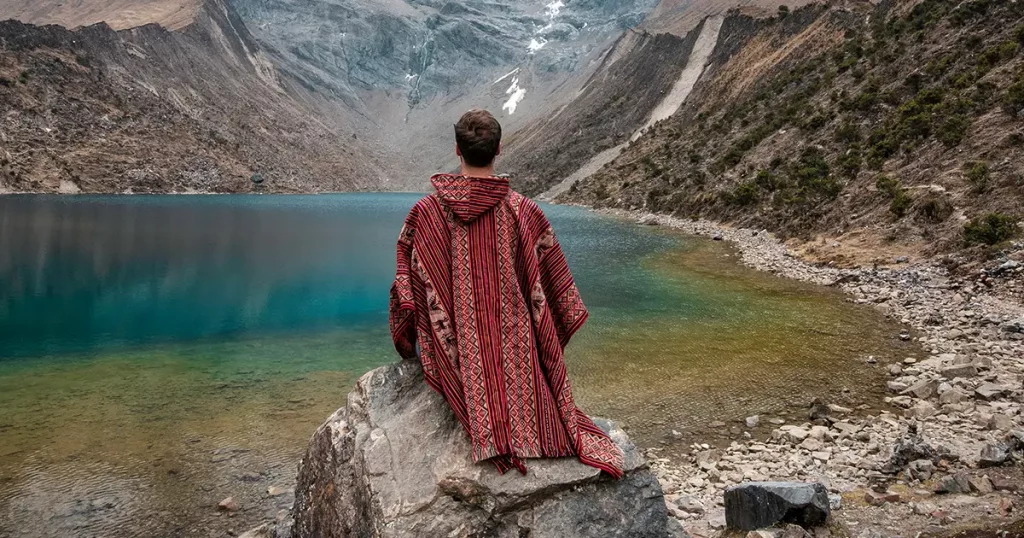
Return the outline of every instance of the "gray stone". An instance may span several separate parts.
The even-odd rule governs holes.
[[[922,399],[927,399],[937,395],[939,381],[932,379],[925,379],[917,382],[905,390],[900,393],[904,395],[912,395],[917,398]]]
[[[991,383],[986,383],[975,389],[975,394],[980,398],[986,400],[994,400],[1004,395],[1008,391],[1005,387]]]
[[[677,499],[675,503],[678,508],[683,511],[690,514],[701,515],[705,514],[705,508],[699,501],[692,497],[688,496],[684,496]]]
[[[941,371],[942,376],[947,379],[962,378],[968,378],[977,376],[977,368],[971,364],[967,364],[965,365],[956,365],[944,368]]]
[[[818,526],[827,520],[831,512],[827,489],[819,483],[752,482],[728,488],[725,493],[725,506],[727,527],[740,530],[753,530],[772,526],[778,523],[793,523],[808,527]]]
[[[978,466],[982,468],[996,467],[1004,464],[1010,459],[1010,452],[1008,447],[1004,444],[994,444],[986,445],[981,451],[978,462]]]
[[[759,425],[760,421],[760,415],[754,415],[746,418],[745,423],[748,428],[755,428]]]
[[[231,512],[235,512],[239,510],[240,506],[237,502],[233,497],[228,497],[219,502],[217,506],[219,510],[224,511]]]
[[[1003,413],[994,413],[988,423],[987,427],[991,430],[1008,431],[1012,429],[1015,425],[1013,418]]]
[[[939,397],[939,401],[942,405],[959,403],[967,399],[969,396],[959,389],[955,389],[942,393]]]
[[[979,477],[974,477],[969,479],[968,482],[971,492],[972,492],[984,495],[993,492],[994,490],[993,484],[987,476],[981,476]]]
[[[511,538],[528,535],[532,538],[578,537],[663,538],[669,534],[667,509],[661,487],[626,434],[610,421],[596,421],[626,453],[623,480],[615,480],[573,458],[528,461],[527,475],[513,471],[501,476],[491,464],[472,462],[470,441],[443,398],[425,384],[419,363],[410,361],[377,369],[363,376],[348,398],[348,405],[331,416],[314,434],[300,466],[293,513],[295,538],[359,536],[369,538],[407,538],[431,536],[462,536],[467,528],[497,538]]]
[[[970,486],[968,476],[963,472],[952,475],[948,475],[941,478],[935,488],[936,493],[959,494],[964,494],[970,492]]]
[[[924,459],[920,460],[916,460],[910,463],[908,470],[915,479],[923,481],[930,479],[935,470],[935,465],[931,460]]]

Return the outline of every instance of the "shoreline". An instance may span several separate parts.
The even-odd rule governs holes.
[[[954,277],[933,261],[902,265],[898,268],[844,269],[817,266],[800,259],[770,232],[731,227],[710,221],[684,219],[629,210],[589,208],[596,213],[632,220],[638,225],[662,226],[693,235],[728,241],[736,248],[744,265],[784,277],[841,289],[850,302],[872,305],[889,318],[915,329],[926,360],[885,357],[874,366],[888,370],[885,402],[903,414],[882,411],[864,416],[834,405],[803,423],[773,425],[770,441],[748,439],[735,441],[724,450],[694,443],[686,462],[659,457],[660,448],[647,449],[648,460],[663,486],[669,511],[695,536],[709,536],[724,526],[724,488],[745,481],[776,480],[821,481],[842,507],[835,515],[850,534],[919,530],[955,522],[983,521],[986,516],[1009,517],[1013,504],[1012,495],[984,486],[993,479],[1014,482],[1024,490],[1024,476],[1003,476],[1004,467],[977,472],[980,450],[1003,440],[1014,429],[1022,428],[1024,393],[1024,305],[1010,297],[1024,289],[1024,267],[1015,265],[983,283],[968,277]],[[920,425],[925,441],[954,455],[956,464],[888,477],[880,472],[912,422]],[[946,476],[962,471],[977,475],[980,486],[969,488],[981,497],[935,494],[936,485]],[[891,483],[890,500],[876,507],[864,502],[869,487],[881,481]],[[754,428],[759,418],[749,418],[747,432]]]

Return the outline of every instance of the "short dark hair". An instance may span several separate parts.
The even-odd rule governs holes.
[[[501,139],[501,126],[491,113],[485,110],[474,109],[464,114],[455,126],[456,143],[466,163],[475,167],[486,167],[492,163],[499,152]]]

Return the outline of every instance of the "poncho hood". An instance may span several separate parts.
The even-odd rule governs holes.
[[[473,221],[490,210],[507,197],[510,191],[510,183],[508,177],[473,177],[449,174],[440,174],[432,177],[431,182],[436,189],[438,198],[446,206],[463,222],[468,223]]]

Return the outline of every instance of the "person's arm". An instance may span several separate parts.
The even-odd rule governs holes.
[[[546,303],[552,315],[559,342],[563,348],[567,345],[571,338],[587,321],[589,314],[583,302],[570,270],[568,263],[554,230],[543,211],[535,204],[531,202],[527,206],[525,213],[533,230],[531,235],[537,238],[535,246],[539,271],[539,279]]]
[[[413,281],[415,277],[411,264],[413,244],[415,234],[416,208],[414,207],[407,219],[400,234],[397,245],[397,258],[396,277],[391,288],[389,306],[390,329],[395,347],[400,356],[405,359],[413,359],[417,357],[416,328],[416,311],[413,288]]]

